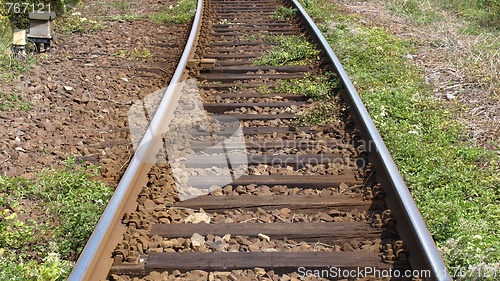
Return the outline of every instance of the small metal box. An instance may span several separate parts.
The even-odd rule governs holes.
[[[43,42],[46,51],[50,46],[51,40],[55,39],[54,38],[53,31],[54,27],[53,20],[57,15],[53,12],[30,12],[29,15],[30,22],[28,38],[31,41],[36,45],[37,52],[41,51],[40,50],[40,46]]]
[[[52,39],[53,29],[54,28],[53,24],[53,20],[56,15],[54,12],[31,12],[29,14],[30,24],[28,37],[39,38],[47,38]]]

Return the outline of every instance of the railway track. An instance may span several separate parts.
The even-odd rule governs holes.
[[[171,84],[152,111],[156,112],[148,128],[143,127],[144,137],[112,199],[73,271],[69,280],[130,280],[137,278],[154,280],[451,280],[417,209],[388,152],[351,83],[331,49],[299,4],[280,0],[242,1],[238,0],[199,1],[192,33]],[[289,93],[282,87],[304,79],[321,76],[340,81],[340,87],[331,86],[326,99],[335,102],[337,121],[313,126],[302,125],[295,117],[318,109],[319,103],[303,92]],[[308,61],[306,65],[256,66],[254,62],[280,44],[273,36],[303,36],[316,45],[321,55]],[[270,16],[280,5],[297,9],[296,16],[276,21]]]

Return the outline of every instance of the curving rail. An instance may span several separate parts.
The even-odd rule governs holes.
[[[385,191],[389,199],[388,204],[390,208],[404,210],[404,212],[394,214],[400,236],[406,241],[411,254],[409,258],[413,269],[422,269],[431,271],[432,276],[429,280],[447,281],[452,280],[427,228],[406,186],[383,141],[353,85],[328,43],[312,20],[297,0],[289,0],[290,5],[296,8],[304,26],[308,29],[310,34],[323,51],[323,56],[330,66],[342,79],[344,89],[341,93],[356,123],[361,124],[361,135],[368,145],[367,149],[376,153],[369,153],[370,161],[376,164],[378,176],[377,180],[387,187]],[[172,118],[173,106],[180,84],[185,77],[188,60],[193,56],[199,37],[202,20],[203,0],[199,0],[191,32],[178,66],[140,145],[141,149],[132,159],[115,192],[80,257],[68,280],[104,280],[112,261],[110,255],[124,230],[120,222],[121,214],[134,208],[138,190],[131,187],[142,186],[147,182],[146,173],[152,166],[155,161],[146,161],[154,158],[154,153],[160,144],[154,141],[156,135],[160,134],[164,121]]]

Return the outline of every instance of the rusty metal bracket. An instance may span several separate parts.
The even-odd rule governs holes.
[[[214,68],[216,63],[216,59],[191,59],[189,60],[188,61],[187,66],[196,70],[196,71],[212,69]]]

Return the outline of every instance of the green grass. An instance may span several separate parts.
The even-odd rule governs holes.
[[[340,116],[345,109],[339,106],[339,101],[333,98],[328,102],[324,102],[316,103],[307,111],[301,114],[294,120],[298,125],[303,126],[310,126],[331,124],[335,124],[340,122],[341,120]]]
[[[152,21],[161,24],[168,24],[172,23],[179,24],[184,24],[188,23],[192,21],[196,12],[197,1],[193,0],[181,0],[175,6],[163,7],[160,11],[149,16]]]
[[[308,126],[317,125],[322,123],[337,122],[340,120],[341,108],[339,107],[337,98],[333,95],[334,91],[340,87],[340,80],[332,73],[327,72],[322,75],[316,75],[306,74],[304,78],[300,79],[281,80],[277,82],[275,91],[280,93],[297,94],[303,95],[313,100],[322,101],[310,109],[302,114],[295,120],[299,125]],[[254,61],[254,65],[305,65],[318,62],[319,52],[303,35],[300,36],[268,35],[263,37],[253,39],[253,40],[260,39],[280,43],[270,51]],[[263,94],[270,94],[271,90],[265,87],[256,89]]]
[[[105,1],[107,2],[102,2],[102,5],[110,7],[115,7],[125,11],[126,10],[130,9],[131,7],[135,6],[133,2],[125,1],[111,1],[109,2]]]
[[[440,18],[439,14],[432,5],[429,1],[405,0],[406,1],[389,0],[385,3],[387,3],[389,9],[399,14],[411,17],[413,21],[421,25],[424,25],[429,23],[438,21]]]
[[[271,19],[276,20],[284,20],[289,19],[295,16],[296,12],[296,9],[290,8],[283,6],[278,6],[276,10],[272,12]]]
[[[322,75],[316,75],[306,74],[304,78],[297,79],[283,80],[278,81],[276,87],[277,92],[292,94],[301,94],[305,96],[314,100],[327,101],[331,99],[331,94],[334,89],[338,89],[340,86],[340,80],[332,73],[325,73]]]
[[[339,89],[340,85],[340,80],[332,73],[328,72],[318,75],[306,74],[304,78],[298,79],[282,80],[278,81],[276,86],[275,91],[280,93],[297,94],[303,95],[313,100],[319,101],[321,102],[316,103],[309,109],[298,116],[295,120],[300,126],[312,126],[327,123],[340,122],[340,116],[343,110],[339,105],[338,97],[334,95],[335,91]]]
[[[91,176],[97,175],[97,167],[84,167],[75,165],[69,160],[64,168],[44,170],[32,178],[28,179],[17,177],[0,176],[0,280],[64,280],[69,273],[73,264],[90,235],[112,193],[112,189],[102,183],[91,180]]]
[[[367,26],[360,16],[341,15],[331,3],[323,0],[308,0],[307,6],[314,7],[312,13],[354,83],[386,143],[416,202],[432,235],[436,241],[447,264],[451,269],[457,266],[476,268],[500,262],[500,192],[499,157],[494,153],[474,146],[468,141],[469,137],[464,130],[464,125],[457,122],[455,108],[432,99],[433,93],[431,87],[425,83],[423,71],[404,56],[413,52],[414,42],[406,41],[398,38],[381,28]]]
[[[274,65],[278,66],[283,65],[308,65],[313,59],[317,59],[319,55],[319,51],[315,49],[314,45],[307,41],[303,35],[293,35],[289,36],[281,35],[275,35],[273,36],[266,36],[267,40],[278,43],[278,45],[274,47],[268,52],[255,60],[253,64],[258,66],[269,65]]]
[[[102,27],[100,22],[97,20],[92,18],[88,18],[80,13],[77,9],[81,6],[77,6],[68,13],[67,13],[62,16],[58,17],[54,20],[55,24],[55,33],[89,33],[97,30]]]
[[[29,54],[24,57],[14,58],[14,57],[11,51],[12,45],[12,30],[6,18],[0,18],[0,81],[11,81],[13,80],[23,73],[29,70],[30,66],[36,62],[33,56]],[[2,93],[0,93],[0,110],[5,110],[7,105],[13,102],[13,99],[17,99],[15,95],[5,95]]]
[[[417,23],[420,36],[428,38],[424,43],[431,48],[438,48],[442,54],[437,60],[448,64],[449,68],[437,76],[442,77],[456,71],[456,77],[449,79],[440,79],[446,81],[435,81],[445,87],[450,83],[454,87],[459,87],[466,91],[470,89],[479,90],[479,97],[487,96],[494,104],[500,100],[500,73],[498,69],[500,55],[498,51],[500,44],[500,1],[478,0],[453,0],[449,1],[439,0],[416,1],[412,0],[402,1],[386,0],[389,10],[403,16],[410,25]],[[492,142],[498,142],[492,145],[500,145],[498,141],[498,133],[492,135]],[[414,9],[407,9],[407,5],[414,6]],[[431,59],[430,64],[434,63],[435,59]]]
[[[445,10],[451,13],[465,21],[469,21],[471,26],[477,26],[491,28],[500,30],[500,0],[430,0],[426,1],[412,0],[406,0],[402,1],[394,0],[386,0],[389,9],[403,15],[408,16],[415,22],[421,25],[423,25],[441,20],[440,11]]]
[[[30,103],[21,95],[15,94],[6,94],[2,92],[0,92],[0,111],[3,111],[19,109],[23,110],[28,111],[31,107]]]
[[[340,110],[338,106],[338,101],[332,94],[334,90],[340,88],[339,79],[332,73],[325,73],[322,75],[311,75],[306,73],[305,77],[301,79],[280,80],[277,83],[275,91],[280,93],[297,94],[303,95],[313,100],[317,100],[322,102],[302,114],[295,120],[298,124],[306,126],[316,125],[321,123],[339,121],[340,117]],[[272,35],[254,39],[252,40],[260,39],[279,43],[272,50],[257,59],[253,64],[258,65],[305,65],[317,62],[319,54],[318,50],[314,48],[314,45],[307,41],[303,35],[299,36]],[[256,89],[263,94],[270,94],[271,90],[265,87]]]

